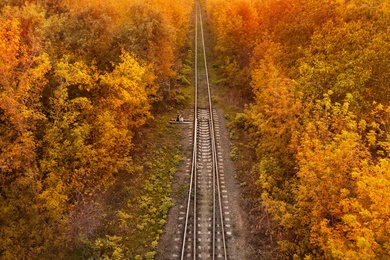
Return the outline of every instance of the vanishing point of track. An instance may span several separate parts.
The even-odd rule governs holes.
[[[181,244],[180,254],[176,255],[176,259],[228,259],[227,240],[231,234],[230,227],[228,213],[228,208],[227,193],[224,187],[224,178],[221,166],[222,162],[222,156],[218,150],[219,144],[219,132],[218,119],[212,106],[212,102],[205,47],[203,27],[200,5],[196,1],[195,6],[195,58],[194,63],[195,81],[195,94],[193,120],[193,129],[192,142],[193,148],[189,174],[189,186],[187,202],[182,211],[184,216],[180,218],[185,222],[180,224],[182,235],[180,240]]]

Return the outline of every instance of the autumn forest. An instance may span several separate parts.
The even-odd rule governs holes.
[[[153,259],[168,210],[172,206],[170,188],[172,177],[180,161],[179,151],[160,144],[145,144],[143,135],[161,136],[160,128],[152,126],[167,110],[185,107],[192,81],[193,0],[2,0],[0,7],[0,259]],[[214,85],[236,94],[239,103],[232,116],[227,116],[235,153],[232,157],[240,171],[239,178],[255,232],[253,246],[260,259],[390,259],[390,0],[201,0],[212,52]]]
[[[145,256],[152,259],[158,233],[156,226],[162,226],[164,213],[169,207],[169,199],[159,194],[160,201],[150,202],[150,195],[145,195],[147,189],[157,189],[151,184],[145,184],[152,179],[144,177],[145,192],[138,189],[141,168],[133,163],[133,159],[138,153],[139,147],[135,147],[134,139],[138,129],[152,118],[152,105],[162,101],[170,83],[175,79],[176,62],[184,52],[189,25],[192,1],[116,1],[75,1],[1,1],[0,35],[0,175],[0,259],[125,259]],[[121,193],[110,195],[124,200],[123,205],[114,207],[118,202],[106,201],[104,197],[114,185]],[[129,182],[118,187],[118,177]],[[142,231],[151,235],[146,238],[141,238]],[[142,225],[151,227],[149,231],[142,230]],[[105,214],[109,205],[111,214]],[[134,244],[137,235],[140,241]]]
[[[215,39],[215,49],[223,78],[234,88],[239,89],[250,101],[245,107],[245,111],[236,115],[235,124],[245,132],[249,145],[254,149],[256,158],[248,178],[251,194],[256,202],[254,208],[258,212],[257,225],[279,249],[273,253],[283,259],[390,259],[390,160],[389,156],[390,98],[389,78],[390,60],[390,2],[386,0],[329,0],[323,1],[301,0],[239,0],[219,1],[208,1],[208,15]]]

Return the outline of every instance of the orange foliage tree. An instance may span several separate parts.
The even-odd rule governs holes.
[[[45,75],[50,68],[47,55],[43,53],[40,53],[39,49],[30,49],[26,46],[22,44],[18,20],[6,20],[1,22],[0,57],[0,79],[1,93],[0,98],[1,120],[1,136],[2,134],[0,162],[3,168],[3,172],[11,172],[21,170],[25,167],[32,169],[34,162],[35,140],[33,134],[39,120],[43,120],[44,116],[41,112],[39,104],[39,99],[46,84]]]
[[[11,259],[30,258],[34,256],[39,256],[39,247],[44,249],[51,234],[42,228],[43,220],[40,214],[40,209],[37,205],[38,195],[41,190],[40,181],[41,177],[37,161],[39,149],[39,140],[38,129],[45,118],[39,101],[47,82],[45,75],[50,70],[50,66],[47,54],[43,53],[39,47],[39,42],[34,42],[34,45],[28,45],[22,41],[22,33],[20,27],[20,22],[16,19],[2,19],[0,23],[0,161],[0,207],[2,213],[0,217],[2,231],[0,237],[0,249],[4,258]]]

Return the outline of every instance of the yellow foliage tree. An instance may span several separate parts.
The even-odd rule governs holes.
[[[299,183],[296,193],[296,215],[303,227],[309,227],[296,230],[300,236],[308,238],[304,240],[322,249],[326,258],[337,259],[380,259],[387,255],[389,246],[388,241],[389,233],[383,228],[389,224],[389,205],[382,199],[390,194],[390,188],[383,186],[390,181],[388,170],[388,158],[383,158],[378,161],[374,160],[369,152],[370,143],[366,143],[367,138],[365,135],[366,125],[365,121],[358,122],[355,115],[349,111],[349,100],[342,104],[332,104],[328,95],[322,101],[317,103],[313,116],[313,120],[307,124],[306,130],[303,136],[297,157],[299,170],[297,174]],[[373,126],[380,125],[374,122]]]
[[[150,72],[146,66],[140,64],[134,57],[134,56],[124,51],[121,57],[121,63],[118,64],[112,72],[100,76],[100,84],[98,102],[104,107],[116,112],[117,113],[116,118],[122,124],[127,127],[138,127],[144,124],[147,119],[151,117],[150,110],[151,106],[150,105],[151,97],[155,96],[157,89],[155,84],[154,86],[154,75],[150,73]]]
[[[82,62],[71,62],[66,58],[55,67],[55,74],[59,85],[54,91],[49,101],[50,112],[46,123],[42,146],[42,157],[39,162],[40,168],[45,177],[42,181],[43,192],[39,196],[41,206],[49,220],[62,224],[58,228],[64,230],[69,236],[60,237],[55,241],[72,241],[75,245],[90,234],[94,233],[101,219],[98,203],[94,203],[93,199],[112,185],[115,180],[115,175],[120,171],[132,173],[132,163],[130,153],[133,147],[132,138],[135,130],[146,122],[151,116],[149,94],[153,94],[155,89],[151,88],[154,78],[149,72],[147,68],[138,63],[133,56],[127,53],[123,53],[120,63],[116,65],[112,72],[101,73],[95,66],[88,66]]]

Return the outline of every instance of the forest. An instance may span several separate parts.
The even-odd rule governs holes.
[[[167,174],[180,161],[175,150],[164,151],[164,147],[155,147],[154,164],[142,158],[142,148],[135,140],[141,136],[139,129],[158,114],[157,104],[174,98],[175,83],[188,80],[180,72],[183,66],[181,62],[187,55],[187,35],[190,29],[193,2],[174,0],[95,0],[89,1],[67,0],[1,0],[0,6],[0,259],[153,259],[157,242],[166,213],[171,204],[168,191],[171,175]],[[163,155],[169,163],[155,166]],[[184,97],[176,95],[179,100]]]
[[[149,124],[157,119],[164,102],[180,103],[186,98],[176,85],[191,85],[191,44],[188,40],[193,20],[193,0],[2,0],[0,7],[0,259],[153,259],[167,212],[171,205],[169,189],[173,172],[180,159],[178,151],[157,143],[153,154],[143,155],[145,143],[139,142],[143,134],[160,133]],[[261,245],[257,248],[259,257],[277,259],[390,259],[390,0],[201,0],[213,40],[214,69],[219,78],[218,84],[240,96],[243,110],[237,113],[230,123],[243,137],[242,146],[254,153],[248,172],[242,177],[244,193],[251,202],[253,221]]]
[[[254,157],[246,183],[246,192],[253,202],[252,211],[256,218],[253,225],[258,229],[260,235],[267,238],[269,247],[264,246],[258,254],[266,259],[390,259],[390,99],[390,0],[208,0],[206,4],[208,18],[214,38],[217,62],[215,66],[221,75],[220,84],[240,94],[245,104],[242,113],[237,113],[234,119],[234,126],[243,132],[248,146],[253,150]],[[266,250],[271,252],[272,258],[264,257]]]

